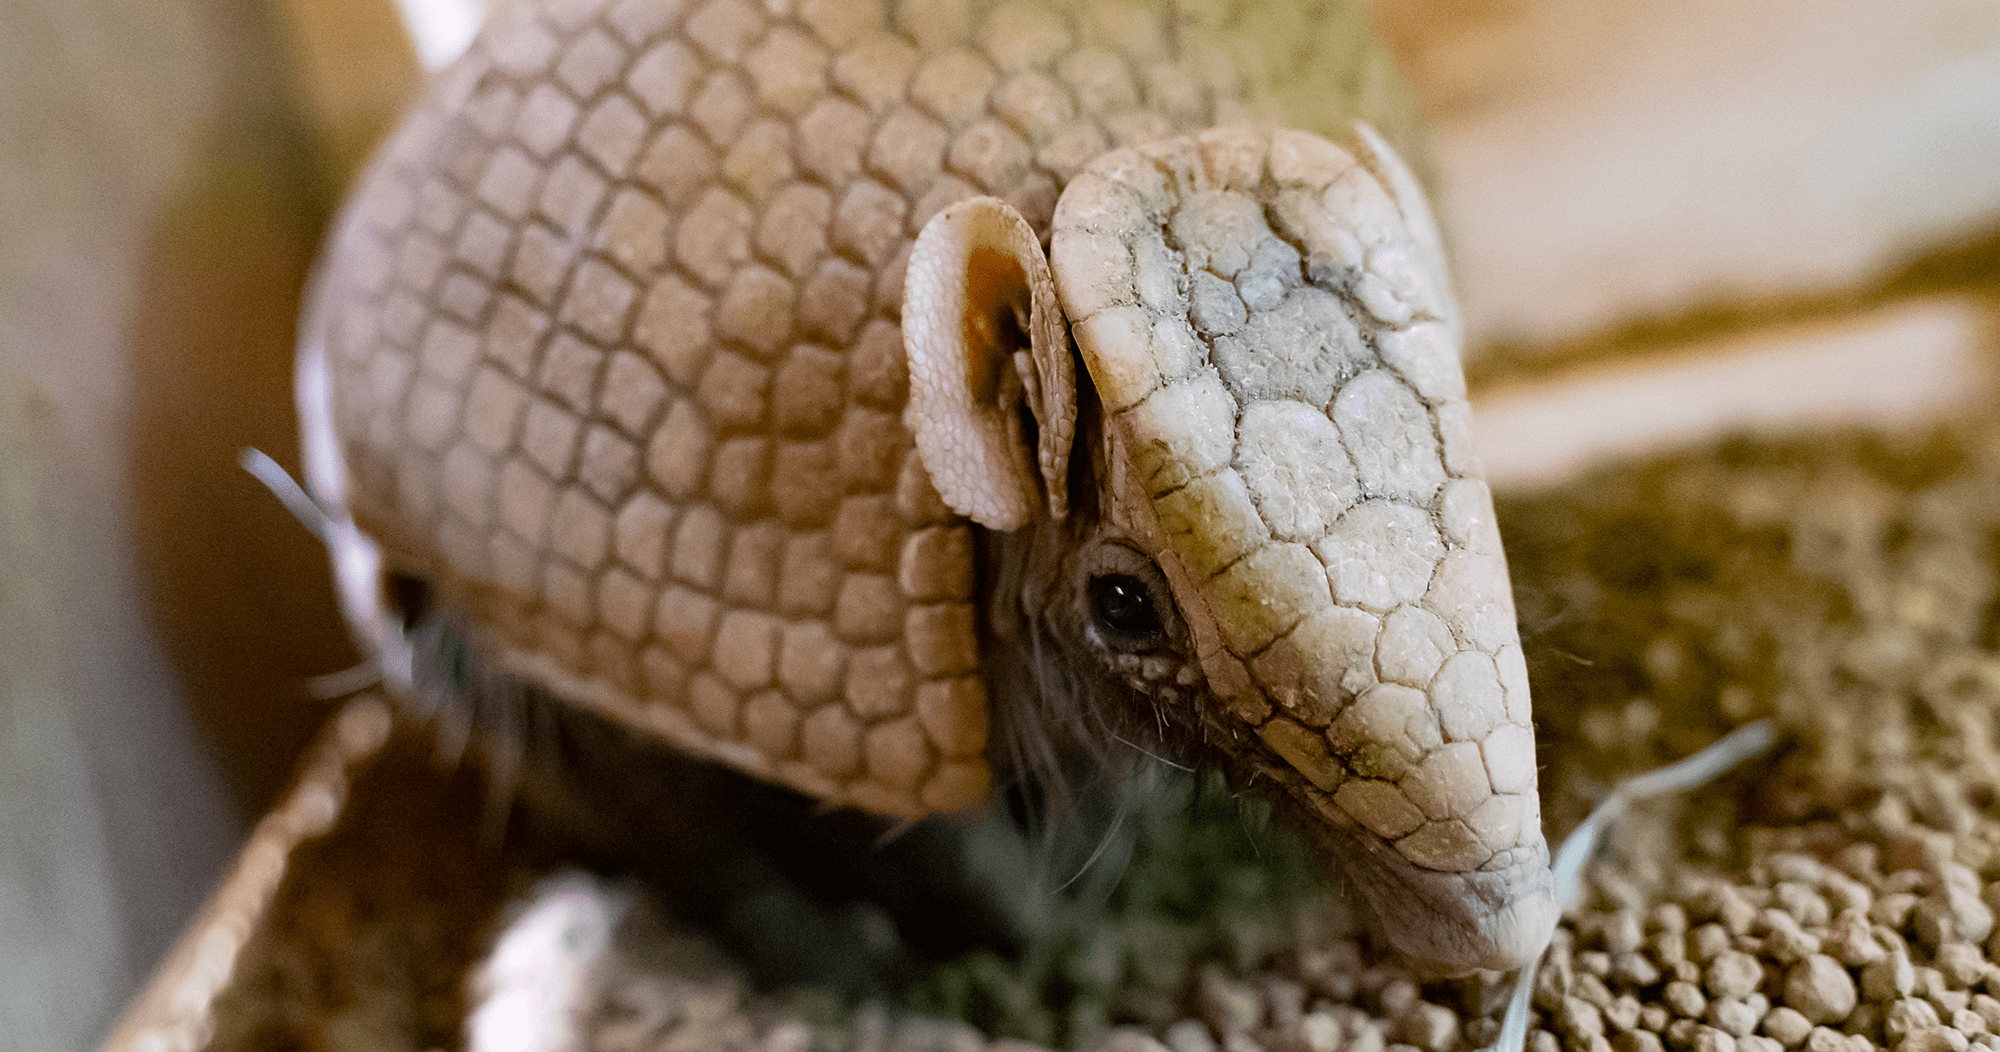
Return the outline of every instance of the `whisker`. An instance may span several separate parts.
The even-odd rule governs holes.
[[[916,827],[921,819],[914,817],[905,817],[886,828],[873,842],[873,848],[880,849],[886,847]]]
[[[520,691],[507,689],[503,684],[483,684],[470,688],[476,696],[475,703],[485,712],[475,713],[474,720],[486,729],[481,742],[485,753],[488,778],[483,822],[483,835],[493,844],[502,844],[515,791],[521,782],[524,758],[521,742],[525,734],[527,700]]]
[[[1099,859],[1114,841],[1122,825],[1129,810],[1129,803],[1121,798],[1118,809],[1109,828],[1100,839],[1096,848],[1075,874],[1056,889],[1057,895],[1066,890],[1084,876]]]
[[[239,452],[238,462],[242,469],[261,482],[302,525],[324,544],[329,540],[329,516],[324,506],[307,492],[286,470],[267,454],[253,447],[247,447]]]
[[[1159,763],[1184,772],[1194,773],[1195,769],[1160,756],[1114,733],[1110,736],[1116,741],[1127,746]]]
[[[330,701],[354,695],[379,685],[383,680],[383,672],[378,661],[372,657],[355,665],[333,672],[308,677],[305,682],[305,688],[309,696],[318,701]]]
[[[1746,724],[1680,761],[1621,781],[1559,845],[1551,865],[1558,907],[1565,912],[1577,906],[1582,894],[1582,869],[1594,853],[1606,830],[1635,802],[1656,796],[1684,792],[1716,779],[1747,760],[1770,750],[1777,743],[1777,727],[1771,719]],[[1536,975],[1546,949],[1520,970],[1495,1046],[1495,1052],[1520,1052],[1525,1046]]]

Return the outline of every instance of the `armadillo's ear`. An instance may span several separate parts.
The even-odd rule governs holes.
[[[1068,459],[1075,426],[1075,380],[1066,324],[1057,303],[1049,263],[1033,230],[1014,208],[994,197],[962,200],[929,220],[919,235],[909,258],[902,317],[910,387],[904,418],[940,497],[954,510],[993,530],[1014,530],[1028,525],[1043,507],[1056,520],[1066,515]]]

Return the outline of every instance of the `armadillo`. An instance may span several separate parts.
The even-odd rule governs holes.
[[[335,570],[347,616],[395,683],[412,677],[411,594],[462,619],[500,669],[637,732],[837,805],[895,817],[971,809],[1036,759],[1117,742],[1218,766],[1270,798],[1337,861],[1383,938],[1438,974],[1522,965],[1548,942],[1556,916],[1539,813],[1527,677],[1490,495],[1475,466],[1445,255],[1417,180],[1362,116],[1383,70],[1357,5],[1016,0],[534,0],[502,10],[381,151],[337,225],[302,332],[299,384],[310,484],[332,515]]]

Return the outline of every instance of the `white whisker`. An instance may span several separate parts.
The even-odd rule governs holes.
[[[383,673],[379,663],[372,657],[355,665],[333,672],[308,677],[305,682],[307,692],[314,700],[329,701],[354,695],[379,685],[383,680]]]
[[[1129,809],[1128,801],[1121,799],[1119,807],[1109,828],[1101,838],[1095,850],[1071,877],[1056,889],[1057,895],[1066,890],[1084,876],[1107,850],[1121,828]]]
[[[1751,758],[1769,750],[1777,742],[1774,722],[1763,719],[1743,726],[1680,761],[1622,782],[1570,833],[1556,851],[1552,867],[1558,907],[1567,913],[1582,897],[1582,867],[1594,853],[1605,832],[1633,804],[1651,797],[1688,790],[1710,782]],[[1525,1046],[1535,976],[1545,952],[1520,971],[1493,1052],[1522,1052]]]
[[[323,543],[329,542],[329,517],[325,508],[302,487],[286,470],[267,454],[253,447],[247,447],[239,452],[238,462],[241,467],[265,486],[295,518]]]
[[[1156,754],[1114,733],[1110,736],[1116,741],[1125,745],[1159,763],[1183,772],[1194,773],[1194,768],[1170,760]]]

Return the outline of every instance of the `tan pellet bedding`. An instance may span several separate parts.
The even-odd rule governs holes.
[[[1786,445],[1733,443],[1695,455],[1612,471],[1548,494],[1503,500],[1500,508],[1530,661],[1549,830],[1560,836],[1617,780],[1686,755],[1753,717],[1776,715],[1787,736],[1776,756],[1689,796],[1644,808],[1621,824],[1536,979],[1534,1052],[1860,1050],[1864,1042],[1921,1052],[2000,1044],[2000,971],[1987,944],[2000,898],[2000,826],[1990,812],[2000,780],[1995,584],[2000,545],[2000,439],[1951,435],[1897,445],[1848,435]],[[1129,862],[1105,861],[1127,890],[1095,892],[1123,913],[1072,916],[1050,927],[1060,945],[1029,950],[1029,964],[963,960],[913,985],[910,1001],[928,1009],[956,1003],[984,1023],[1057,1046],[1238,1052],[1378,1052],[1397,1043],[1436,1052],[1491,1044],[1505,991],[1499,977],[1421,984],[1348,930],[1323,894],[1297,893],[1297,857],[1265,831],[1235,842],[1245,863],[1190,847],[1217,826],[1198,822],[1183,840],[1143,808],[1141,847]],[[343,825],[300,851],[267,930],[252,943],[219,1017],[217,1048],[346,1050],[456,1047],[469,997],[464,977],[509,906],[582,886],[534,884],[561,866],[554,848],[481,837],[481,792],[470,776],[434,773],[425,744],[404,740],[359,777]],[[814,994],[759,995],[690,936],[667,932],[638,905],[592,986],[591,1049],[978,1049],[985,1040],[969,1026],[873,1004],[854,1011]],[[1188,918],[1185,901],[1206,898],[1217,916]]]

